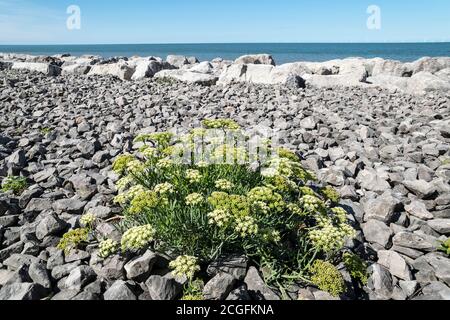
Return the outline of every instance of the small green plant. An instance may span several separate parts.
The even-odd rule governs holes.
[[[15,195],[20,195],[26,189],[28,185],[26,178],[22,177],[10,176],[3,181],[1,191],[4,192],[13,191]]]
[[[52,129],[47,127],[43,127],[45,128],[41,128],[40,131],[42,135],[46,135],[52,132]]]
[[[333,296],[337,297],[345,292],[345,283],[343,277],[335,266],[328,262],[320,260],[316,260],[310,269],[312,275],[311,278],[312,283],[320,289],[329,293]]]
[[[339,203],[340,199],[340,195],[333,187],[329,186],[326,187],[321,189],[321,194],[327,199],[334,203]]]
[[[205,299],[203,295],[203,290],[204,284],[202,280],[194,280],[192,281],[188,281],[186,285],[184,286],[183,291],[183,296],[180,300],[189,301],[198,301],[205,300]]]
[[[87,244],[88,240],[89,233],[89,229],[85,228],[78,228],[80,229],[75,229],[70,231],[63,235],[63,237],[60,241],[58,245],[58,249],[62,250],[67,254],[72,250],[77,248],[82,244]]]
[[[367,263],[361,259],[358,255],[351,253],[347,252],[343,254],[343,261],[346,268],[349,272],[352,277],[360,282],[361,284],[366,285],[368,280],[367,267],[368,269]]]
[[[450,256],[450,238],[446,240],[447,241],[442,242],[441,247],[440,246],[439,251],[441,251],[445,253]]]
[[[450,165],[450,158],[445,158],[441,160],[441,164],[444,165]]]

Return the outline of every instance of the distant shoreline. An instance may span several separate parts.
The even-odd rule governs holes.
[[[264,52],[272,55],[278,64],[300,61],[326,61],[351,57],[373,58],[377,57],[405,62],[411,62],[426,56],[435,57],[450,56],[450,42],[435,42],[431,43],[238,43],[156,44],[102,44],[58,45],[54,44],[46,45],[21,45],[17,44],[11,45],[0,45],[0,52],[11,53],[21,53],[33,55],[52,55],[66,53],[77,56],[88,54],[101,56],[107,58],[118,56],[155,56],[164,57],[171,54],[190,56],[196,56],[201,61],[210,61],[218,57],[233,60],[243,55]]]

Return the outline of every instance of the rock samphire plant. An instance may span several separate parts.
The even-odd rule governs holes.
[[[355,231],[348,223],[346,210],[338,206],[339,195],[330,187],[318,185],[313,175],[302,167],[300,160],[296,154],[288,150],[271,146],[269,142],[262,143],[257,157],[249,153],[247,149],[233,142],[218,139],[218,132],[243,137],[248,143],[249,139],[235,122],[230,120],[205,120],[202,127],[180,136],[169,133],[156,133],[138,136],[134,142],[141,148],[134,154],[125,154],[118,156],[113,164],[113,169],[120,178],[117,182],[118,194],[114,201],[123,207],[123,216],[119,226],[123,232],[121,244],[105,239],[100,243],[100,250],[103,256],[118,251],[138,251],[151,246],[153,250],[170,254],[175,260],[170,264],[176,275],[185,275],[192,280],[199,271],[221,256],[235,254],[246,255],[252,263],[264,271],[265,280],[270,285],[282,285],[291,281],[313,283],[312,278],[319,280],[319,285],[337,295],[343,292],[340,280],[327,263],[325,272],[314,261],[334,261],[337,254],[344,246],[346,240],[355,237]],[[263,161],[261,154],[269,155]],[[201,149],[196,148],[200,140]]]

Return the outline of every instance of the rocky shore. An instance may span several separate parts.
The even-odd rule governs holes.
[[[140,257],[115,256],[100,261],[93,248],[65,254],[56,247],[63,234],[79,224],[80,215],[90,211],[103,221],[96,229],[112,238],[121,236],[114,227],[114,219],[121,210],[112,203],[117,177],[111,170],[112,161],[119,154],[133,150],[133,138],[141,132],[158,132],[177,127],[190,128],[206,118],[232,118],[244,126],[263,124],[280,132],[285,146],[300,153],[305,166],[316,173],[320,180],[334,186],[342,195],[341,205],[351,213],[349,217],[358,231],[358,237],[347,244],[348,249],[358,253],[368,262],[368,283],[363,289],[348,281],[348,291],[341,299],[450,299],[450,257],[437,249],[450,235],[450,58],[425,58],[412,63],[404,63],[379,59],[349,59],[318,63],[296,63],[276,66],[272,56],[262,55],[241,57],[235,62],[218,59],[200,63],[194,58],[170,56],[165,60],[158,58],[114,58],[58,56],[45,58],[0,53],[0,183],[4,184],[8,176],[24,176],[28,182],[24,193],[0,192],[0,299],[156,300],[177,298],[181,283],[168,272],[166,259],[149,251]],[[234,257],[233,267],[224,272],[224,263],[219,261],[210,266],[211,280],[205,285],[204,294],[213,299],[281,299],[281,294],[265,286],[258,270],[239,257]],[[314,288],[293,286],[287,294],[292,299],[333,299],[329,295]],[[349,273],[343,266],[340,271],[349,280]]]

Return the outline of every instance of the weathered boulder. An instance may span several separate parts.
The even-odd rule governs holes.
[[[16,70],[25,70],[35,72],[39,72],[44,74],[48,76],[57,76],[61,74],[61,68],[58,66],[51,64],[47,63],[29,62],[14,62],[11,67],[11,69]]]
[[[187,57],[179,55],[168,55],[166,59],[167,63],[168,63],[174,67],[176,68],[180,68],[185,65],[190,64],[187,58]]]
[[[213,85],[217,82],[218,78],[213,75],[194,72],[187,70],[163,70],[155,74],[155,78],[160,79],[172,79],[183,82],[194,84],[209,85]]]
[[[89,76],[98,75],[103,76],[108,75],[117,77],[123,80],[131,80],[135,69],[129,65],[125,62],[121,61],[116,63],[106,64],[94,65],[91,69],[88,74]]]
[[[160,71],[166,69],[170,69],[171,67],[169,64],[161,61],[153,60],[142,60],[138,62],[137,61],[135,71],[131,78],[131,80],[140,80],[146,78],[150,78]]]
[[[271,55],[267,54],[257,54],[255,55],[245,55],[238,58],[235,61],[236,64],[262,64],[275,66],[276,65],[275,61]]]

